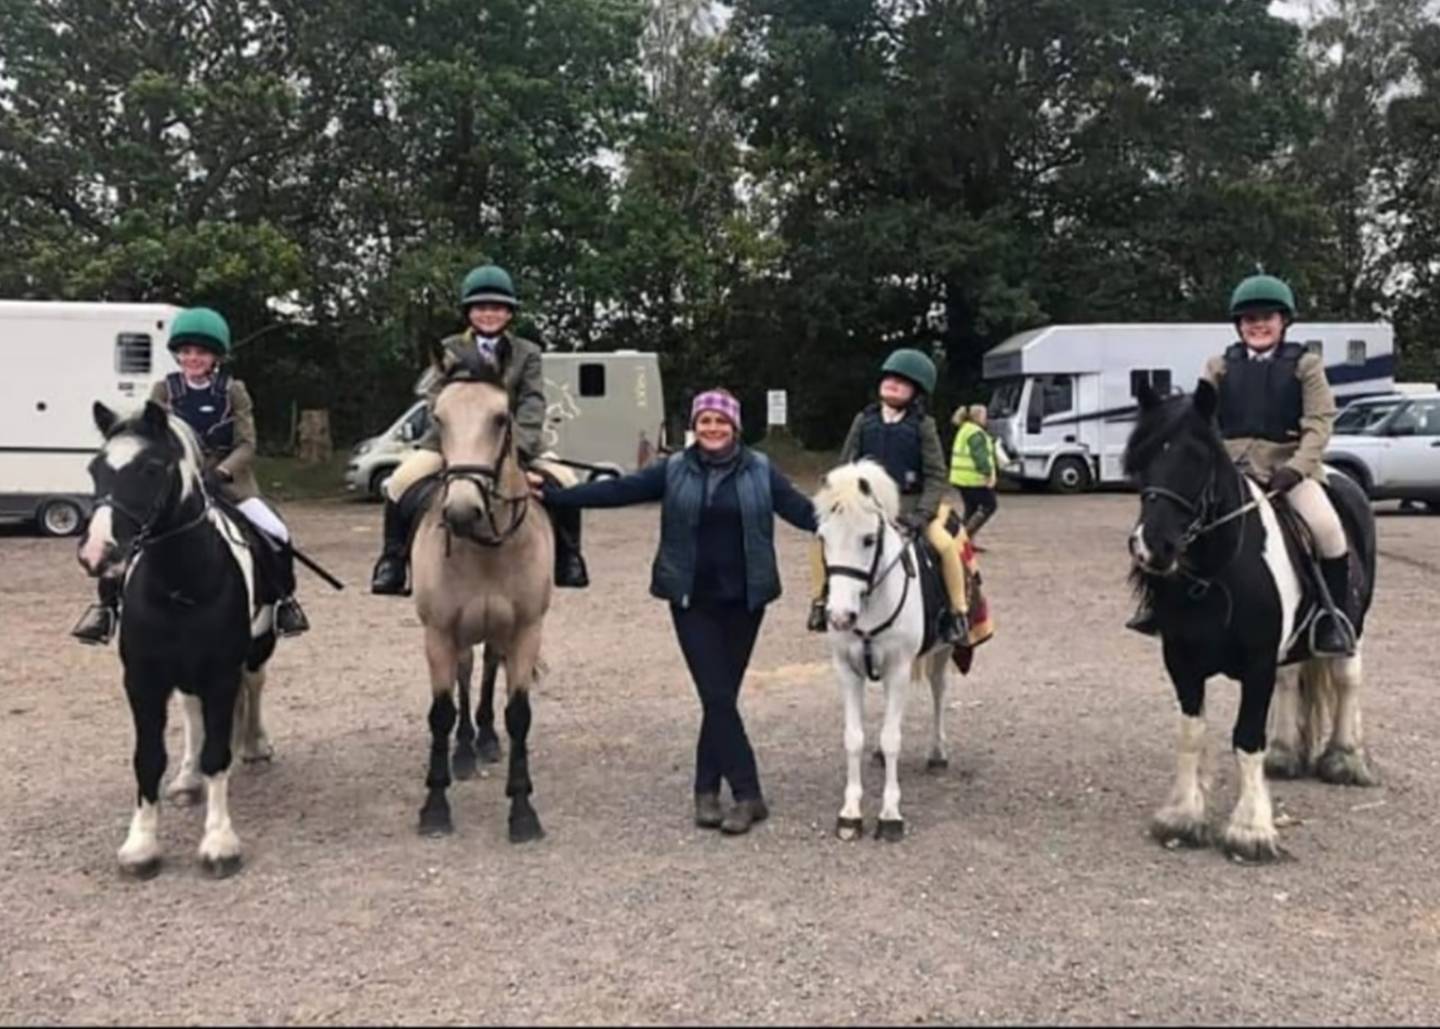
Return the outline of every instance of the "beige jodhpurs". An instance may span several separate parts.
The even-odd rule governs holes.
[[[399,465],[386,482],[384,491],[389,500],[397,502],[412,485],[424,478],[439,472],[444,466],[444,461],[439,452],[427,449],[417,449]],[[549,476],[564,488],[575,484],[579,481],[573,470],[567,466],[553,463],[544,457],[536,460],[532,466],[533,470]]]
[[[1306,478],[1286,493],[1284,499],[1308,526],[1314,538],[1316,547],[1321,558],[1338,558],[1347,553],[1347,543],[1341,522],[1321,484],[1314,479]]]

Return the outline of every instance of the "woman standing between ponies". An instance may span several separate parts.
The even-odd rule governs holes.
[[[812,504],[761,454],[740,443],[741,405],[729,391],[714,388],[694,398],[690,419],[696,442],[684,450],[628,476],[561,489],[547,483],[542,491],[546,505],[559,508],[614,507],[661,500],[661,537],[652,572],[651,594],[669,602],[677,639],[700,698],[703,714],[697,747],[694,789],[696,825],[738,835],[768,817],[755,758],[738,707],[738,696],[767,605],[781,594],[773,535],[775,515],[811,534],[817,525]],[[735,802],[728,812],[721,812],[721,780],[728,782]]]

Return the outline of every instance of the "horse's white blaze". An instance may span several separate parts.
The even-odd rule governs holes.
[[[158,823],[158,806],[142,799],[133,814],[126,840],[118,852],[118,858],[122,866],[129,868],[139,867],[151,861],[160,854],[157,835]]]
[[[123,469],[138,455],[143,448],[143,441],[132,435],[122,435],[114,438],[107,442],[104,448],[103,454],[106,464],[116,471]]]
[[[89,522],[86,535],[79,552],[79,558],[86,569],[92,573],[98,572],[107,551],[115,545],[113,533],[113,511],[109,504],[103,504],[96,508]]]
[[[228,771],[223,771],[204,779],[207,790],[205,832],[199,847],[199,855],[203,860],[218,861],[234,858],[240,854],[241,844],[233,829],[228,808]]]
[[[167,797],[173,798],[197,794],[203,782],[198,770],[199,755],[204,739],[203,713],[201,699],[189,694],[181,694],[182,702],[184,733],[184,749],[180,768],[166,791]]]
[[[1241,839],[1273,843],[1276,834],[1272,806],[1264,771],[1264,751],[1253,754],[1235,750],[1239,779],[1239,795],[1229,823],[1227,834]]]
[[[1276,660],[1283,658],[1293,644],[1297,628],[1296,624],[1302,596],[1301,584],[1287,552],[1280,524],[1272,506],[1257,484],[1247,478],[1247,485],[1257,506],[1265,533],[1263,557],[1276,586],[1281,610],[1280,642]]]

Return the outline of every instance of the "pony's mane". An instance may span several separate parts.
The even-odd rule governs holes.
[[[1178,394],[1167,398],[1147,409],[1142,406],[1138,421],[1127,442],[1123,458],[1123,471],[1127,477],[1134,478],[1154,461],[1166,444],[1187,435],[1207,446],[1218,457],[1224,456],[1223,445],[1211,420],[1197,411],[1192,395]]]
[[[893,521],[898,517],[900,506],[898,488],[881,465],[871,459],[862,459],[855,462],[837,467],[824,476],[820,489],[813,499],[818,517],[822,520],[837,514],[872,513],[878,508],[888,520]]]

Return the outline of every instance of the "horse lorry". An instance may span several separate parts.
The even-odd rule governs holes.
[[[93,487],[86,468],[102,442],[91,413],[96,400],[119,410],[142,405],[154,382],[170,370],[159,362],[172,318],[181,310],[173,305],[0,300],[0,520],[33,520],[44,535],[70,536],[82,528],[91,510]]]
[[[1052,325],[1017,334],[984,354],[983,377],[992,385],[988,427],[1013,458],[1000,472],[1020,484],[1073,494],[1100,485],[1124,485],[1123,453],[1138,412],[1137,396],[1144,385],[1163,395],[1193,389],[1210,357],[1222,352],[1237,337],[1230,323]],[[1289,338],[1324,357],[1327,374],[1340,407],[1358,397],[1393,392],[1395,360],[1392,326],[1385,323],[1297,323]]]

